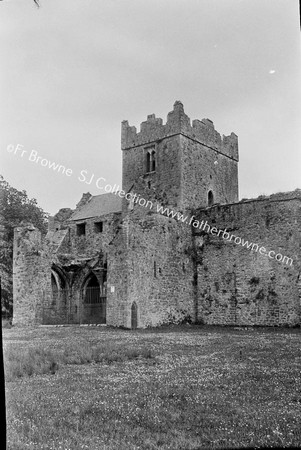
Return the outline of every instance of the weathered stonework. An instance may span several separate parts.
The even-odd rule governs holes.
[[[42,287],[51,287],[47,283],[51,267],[50,259],[43,247],[40,231],[33,227],[31,223],[15,228],[14,234],[13,281],[14,312],[13,321],[13,325],[35,325],[42,322],[43,296],[43,291]]]
[[[230,325],[299,325],[301,313],[301,190],[238,202],[238,142],[235,133],[221,137],[210,119],[189,121],[181,102],[177,101],[165,122],[151,114],[142,124],[139,132],[126,121],[122,123],[123,184],[121,193],[113,193],[95,196],[85,192],[74,210],[65,207],[49,220],[49,231],[45,239],[30,225],[18,227],[15,231],[14,264],[14,324],[24,325],[47,323],[102,323],[130,328],[156,326],[166,323],[186,321]],[[291,258],[284,263],[225,239],[193,225],[204,220],[211,227],[231,233],[240,238]],[[160,205],[171,209],[163,213],[156,208]]]
[[[198,280],[198,319],[204,323],[217,324],[266,325],[295,325],[300,324],[301,303],[300,288],[301,261],[300,257],[301,243],[301,191],[297,190],[293,193],[261,199],[251,200],[230,205],[218,206],[196,212],[197,220],[205,220],[209,224],[247,241],[261,247],[292,259],[282,262],[256,251],[256,246],[251,250],[229,241],[217,236],[193,229],[195,243]]]
[[[214,193],[214,203],[228,203],[238,201],[238,143],[237,136],[233,133],[229,136],[221,136],[214,128],[212,121],[208,119],[194,120],[191,127],[189,118],[185,113],[181,102],[176,102],[173,110],[169,115],[165,126],[161,119],[157,119],[154,115],[149,115],[147,121],[141,124],[141,130],[138,134],[135,127],[130,127],[127,121],[122,123],[123,177],[123,189],[128,192],[141,176],[155,188],[156,198],[161,198],[161,203],[181,209],[194,208],[207,205],[209,190]],[[156,171],[148,171],[146,165],[146,155],[147,151],[154,151],[156,155]]]
[[[190,229],[185,225],[180,226],[177,222],[162,215],[149,212],[144,214],[140,210],[139,214],[131,213],[123,225],[122,233],[112,244],[112,250],[109,257],[109,286],[113,285],[115,289],[114,295],[109,293],[108,301],[110,322],[115,325],[122,325],[131,328],[131,306],[134,301],[137,305],[138,311],[138,322],[141,327],[162,325],[169,322],[174,316],[194,320],[195,308],[194,303],[193,264],[191,259],[187,253],[192,243]],[[120,249],[122,249],[122,265],[119,256]],[[116,315],[116,311],[121,307],[120,313]]]

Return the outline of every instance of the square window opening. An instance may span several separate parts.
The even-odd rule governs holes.
[[[102,233],[103,231],[103,222],[101,221],[99,222],[95,222],[94,225],[94,231],[97,233]]]
[[[86,224],[84,223],[80,223],[82,224],[77,224],[76,226],[77,236],[81,236],[86,234]]]

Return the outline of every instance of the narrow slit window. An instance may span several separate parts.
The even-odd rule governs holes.
[[[208,205],[209,207],[213,205],[214,201],[213,191],[212,193],[211,189],[208,193]]]
[[[156,152],[154,151],[152,151],[151,156],[151,171],[155,171],[156,169]]]
[[[146,172],[150,172],[151,170],[151,156],[149,152],[147,152],[146,159]]]

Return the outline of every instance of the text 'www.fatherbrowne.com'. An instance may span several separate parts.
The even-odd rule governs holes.
[[[265,247],[261,246],[261,247],[256,243],[251,242],[228,232],[227,229],[218,229],[214,226],[210,226],[206,220],[199,221],[193,216],[184,216],[182,213],[173,211],[168,208],[158,205],[157,206],[157,212],[168,217],[171,217],[189,225],[192,225],[193,227],[206,232],[214,236],[221,237],[225,240],[229,242],[233,242],[252,251],[258,252],[262,255],[278,261],[288,265],[293,265],[293,259],[289,257],[276,252],[272,250],[268,251]]]

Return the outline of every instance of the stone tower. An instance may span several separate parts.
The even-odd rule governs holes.
[[[123,189],[126,193],[132,189],[138,194],[148,196],[149,201],[154,197],[163,204],[175,207],[181,210],[210,206],[217,203],[226,204],[238,201],[238,137],[233,133],[229,136],[222,136],[215,130],[213,122],[209,119],[193,120],[191,125],[189,117],[185,114],[183,105],[180,101],[176,101],[173,110],[168,114],[166,124],[160,118],[156,118],[154,114],[148,116],[146,121],[141,123],[140,132],[126,121],[122,121],[122,128],[121,145],[123,153]]]

